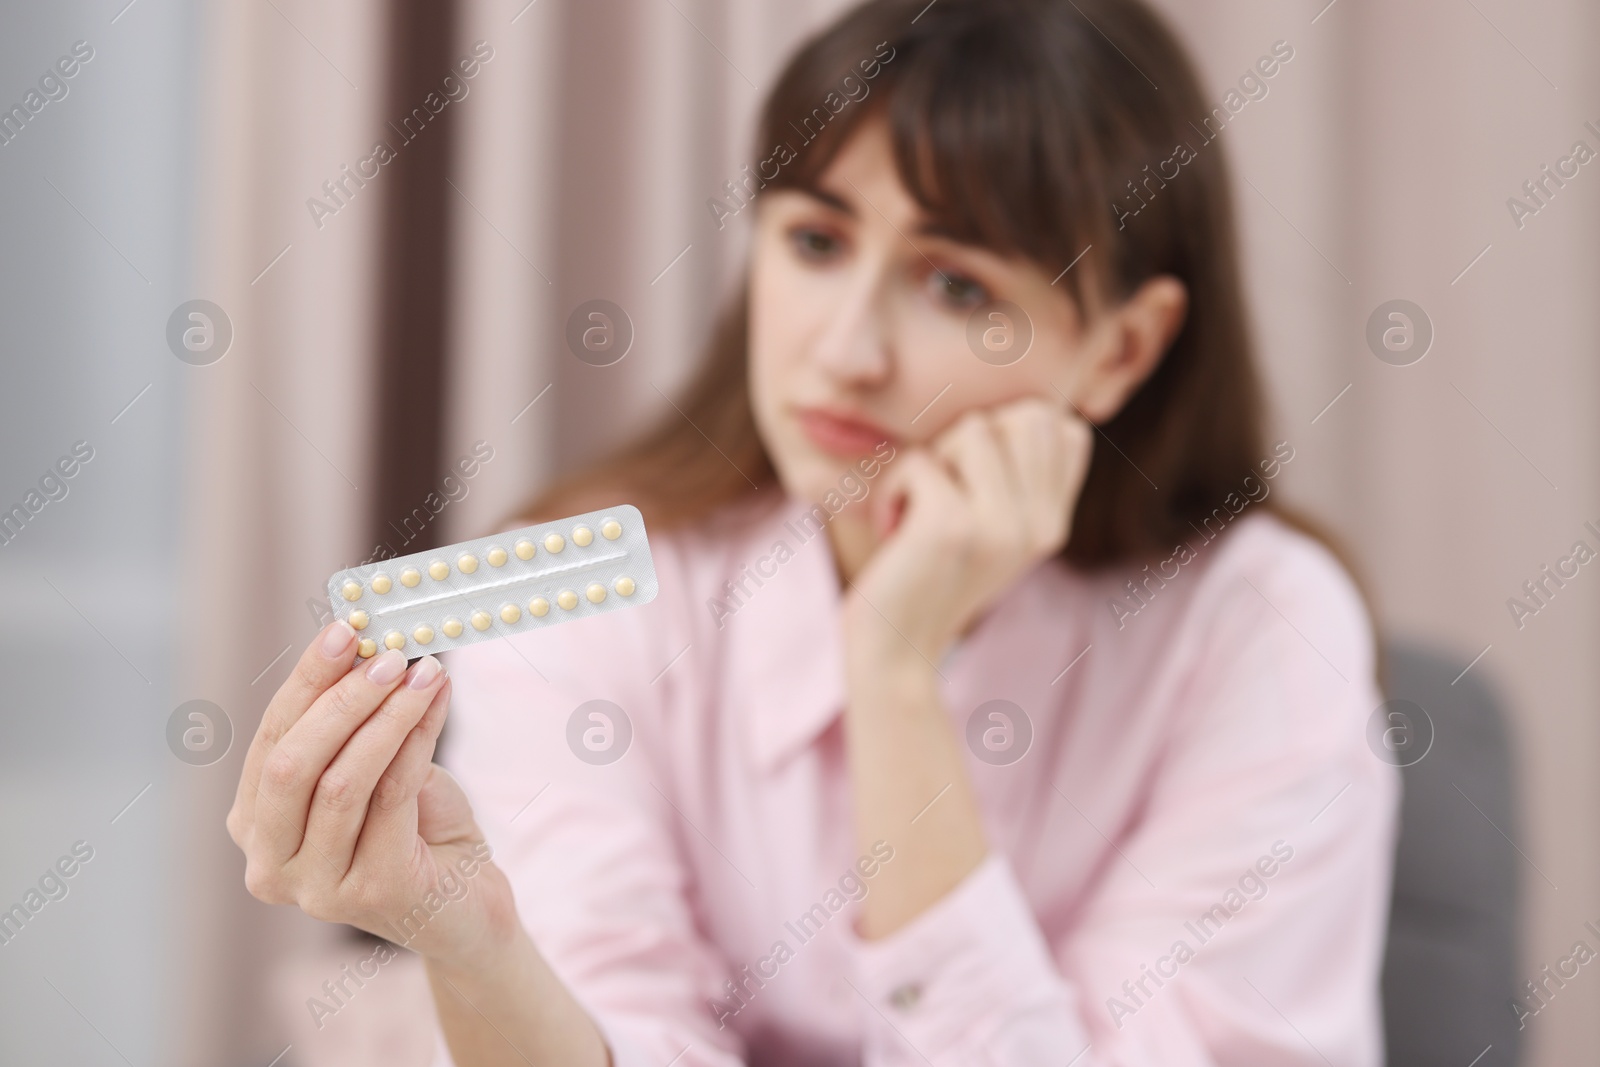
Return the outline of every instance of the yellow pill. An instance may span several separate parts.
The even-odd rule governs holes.
[[[444,562],[439,560],[431,561],[428,567],[428,572],[430,577],[435,580],[442,581],[449,575],[449,566]]]
[[[443,623],[441,628],[443,633],[450,638],[455,638],[460,636],[463,631],[463,624],[458,618],[452,617],[448,617]]]
[[[374,592],[381,595],[386,594],[392,590],[392,580],[388,575],[379,573],[373,576],[370,584]]]
[[[473,613],[470,617],[470,622],[474,629],[481,632],[487,630],[492,622],[491,616],[486,612],[480,610]]]
[[[377,644],[372,638],[362,638],[358,644],[358,655],[362,658],[371,658],[376,654],[377,648]]]
[[[622,528],[620,523],[613,519],[608,519],[602,524],[601,529],[602,536],[609,540],[616,540],[622,534]]]
[[[341,589],[342,596],[348,601],[354,601],[360,598],[362,592],[362,588],[360,584],[352,580],[347,580],[343,585]]]
[[[461,573],[468,574],[474,573],[478,567],[478,560],[476,556],[469,553],[460,556],[457,561],[457,568]]]
[[[350,626],[356,630],[362,630],[366,628],[370,620],[367,612],[359,609],[357,609],[350,614],[347,620]]]
[[[487,559],[491,566],[498,567],[502,566],[507,562],[508,556],[507,551],[497,545],[490,548],[487,554]]]
[[[502,621],[508,624],[516,623],[521,618],[521,610],[516,604],[504,604],[500,611],[500,617]]]
[[[399,579],[402,585],[408,588],[414,588],[420,583],[421,575],[419,571],[413,567],[406,567],[400,574]]]
[[[402,648],[406,642],[405,635],[398,631],[389,631],[384,638],[384,643],[385,647],[392,650],[396,650]]]
[[[592,603],[600,603],[606,598],[606,590],[603,584],[595,582],[589,584],[586,588],[585,594],[588,600]]]
[[[552,533],[545,537],[543,543],[546,550],[552,553],[559,553],[565,547],[565,540],[560,534]]]
[[[634,581],[631,577],[623,576],[618,578],[614,584],[614,588],[618,594],[625,597],[630,596],[635,592],[636,586]]]
[[[424,624],[416,627],[412,633],[412,638],[420,644],[425,645],[429,644],[433,640],[434,632],[432,628]]]
[[[578,600],[576,593],[570,590],[562,590],[557,597],[557,602],[562,609],[567,610],[572,610],[577,606]]]
[[[540,595],[530,600],[528,607],[530,614],[536,617],[543,617],[548,614],[550,608],[550,604],[548,600]]]
[[[573,543],[580,547],[587,547],[593,542],[593,531],[585,526],[580,526],[574,529],[572,536]]]
[[[516,542],[514,546],[514,551],[518,558],[525,561],[531,559],[535,554],[536,549],[534,544],[531,540],[525,539],[521,539]]]

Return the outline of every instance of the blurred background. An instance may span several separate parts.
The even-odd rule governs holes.
[[[0,7],[0,512],[6,706],[0,740],[0,910],[25,903],[30,918],[0,932],[0,1062],[165,1065],[427,1063],[426,990],[408,957],[317,1027],[305,1000],[368,950],[347,934],[250,899],[222,821],[260,711],[320,622],[327,574],[383,551],[414,551],[489,531],[542,483],[656,417],[682,385],[743,262],[748,214],[719,225],[707,204],[750,157],[754,110],[795,43],[846,6],[836,0],[344,0],[95,0]],[[1599,169],[1573,153],[1600,148],[1600,8],[1584,0],[1158,0],[1187,40],[1218,103],[1281,40],[1294,54],[1220,134],[1231,157],[1255,323],[1282,439],[1296,450],[1276,487],[1343,537],[1365,575],[1386,635],[1422,643],[1449,665],[1440,692],[1475,692],[1504,715],[1511,792],[1498,805],[1437,770],[1458,827],[1503,860],[1512,888],[1486,904],[1515,941],[1492,1037],[1476,1063],[1553,1066],[1593,1061],[1600,1034],[1600,967],[1569,970],[1577,942],[1600,951],[1600,571],[1585,566],[1558,586],[1544,577],[1580,540],[1600,547]],[[577,359],[565,340],[568,316],[593,298],[618,304],[634,331],[627,358],[602,368]],[[1451,712],[1431,708],[1441,753],[1406,770],[1447,766]],[[492,449],[473,478],[444,481],[457,459]],[[1415,332],[1382,345],[1397,308]]]

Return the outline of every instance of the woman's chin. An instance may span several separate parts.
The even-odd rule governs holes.
[[[826,506],[831,502],[836,505],[841,496],[840,481],[848,470],[846,466],[826,461],[809,463],[802,472],[798,472],[794,482],[794,487],[789,490],[791,496],[808,504]]]

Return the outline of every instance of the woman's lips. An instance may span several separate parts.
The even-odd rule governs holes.
[[[872,423],[813,408],[804,408],[797,411],[797,418],[803,431],[813,444],[824,452],[841,456],[856,456],[873,452],[880,443],[893,440],[893,435]]]

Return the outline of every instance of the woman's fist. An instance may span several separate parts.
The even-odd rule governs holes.
[[[1024,572],[1064,546],[1092,451],[1092,430],[1080,416],[1041,399],[1027,398],[994,408],[969,411],[926,445],[905,450],[887,471],[885,490],[871,502],[873,521],[882,542],[857,579],[846,607],[846,623],[855,637],[892,627],[894,644],[908,642],[930,663],[937,663],[948,644]]]

